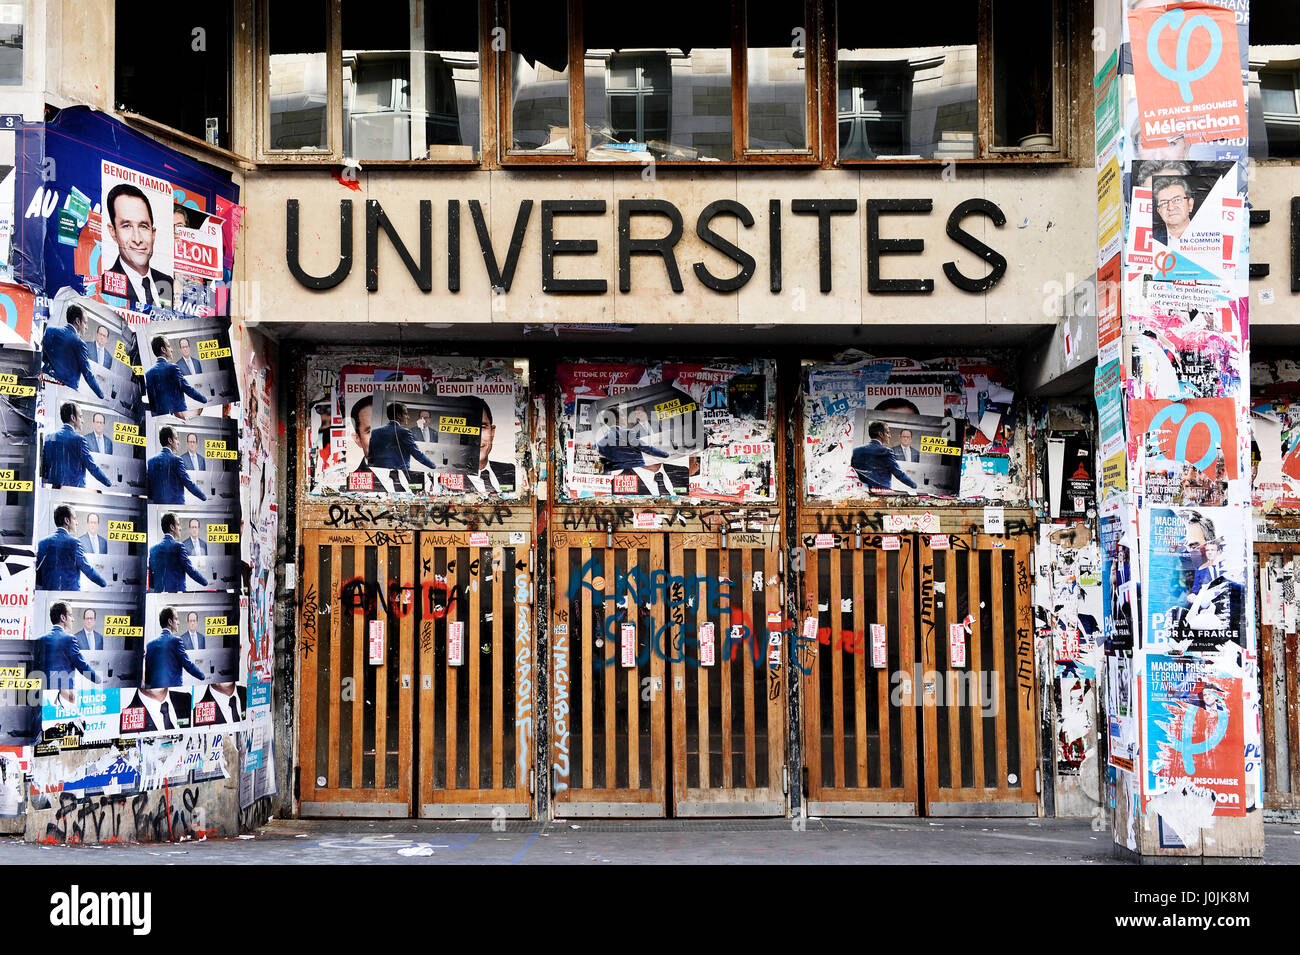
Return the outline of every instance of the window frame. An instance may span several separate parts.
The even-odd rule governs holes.
[[[825,11],[825,58],[828,62],[824,125],[833,120],[834,138],[829,147],[835,167],[933,165],[955,163],[961,165],[1002,164],[1065,165],[1073,162],[1067,115],[1069,104],[1069,88],[1073,78],[1069,39],[1071,25],[1077,19],[1062,0],[1052,0],[1052,131],[1054,146],[1050,149],[1023,149],[1013,146],[994,146],[994,108],[992,95],[994,78],[993,33],[993,0],[979,0],[976,48],[977,68],[976,100],[978,112],[976,128],[976,156],[968,158],[842,158],[839,153],[838,126],[839,68],[838,3],[851,0],[823,0]]]
[[[255,49],[256,91],[255,102],[256,154],[259,165],[341,165],[354,161],[363,168],[405,167],[493,167],[490,157],[495,153],[495,52],[492,45],[494,0],[474,0],[478,13],[478,44],[480,97],[478,159],[427,158],[389,160],[348,158],[343,151],[343,85],[342,6],[340,0],[323,0],[330,15],[326,30],[326,76],[328,121],[326,150],[287,150],[270,148],[269,17],[272,0],[256,0]]]
[[[803,0],[805,20],[805,113],[807,149],[799,150],[753,150],[748,147],[748,50],[745,31],[747,7],[752,2],[756,7],[762,0],[731,0],[732,159],[726,160],[660,160],[655,164],[673,168],[721,168],[756,165],[773,165],[822,166],[820,125],[821,103],[820,8],[824,0]],[[566,0],[569,56],[569,125],[572,150],[541,153],[512,149],[507,145],[512,141],[510,92],[511,88],[511,52],[508,45],[510,4],[528,0],[500,0],[498,9],[507,44],[497,60],[499,97],[497,103],[499,126],[497,163],[502,167],[541,165],[577,165],[587,167],[638,168],[645,163],[634,159],[624,162],[586,159],[586,136],[574,133],[586,127],[585,76],[585,46],[582,28],[583,3],[599,0]]]
[[[241,23],[250,23],[253,15],[254,0],[232,0],[232,25],[227,80],[228,109],[227,117],[229,146],[221,146],[150,116],[123,108],[118,101],[116,85],[116,59],[114,54],[112,102],[114,115],[130,125],[154,134],[164,136],[193,149],[209,153],[243,168],[252,168],[250,130],[246,112],[239,110],[237,106],[249,75],[252,46],[248,31],[240,29]],[[115,1],[112,6],[115,32],[117,19],[117,5]]]

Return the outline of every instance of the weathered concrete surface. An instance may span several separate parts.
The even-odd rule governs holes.
[[[190,841],[175,845],[56,846],[27,844],[17,839],[0,839],[0,866],[15,864],[84,865],[156,864],[243,865],[290,864],[695,864],[1057,864],[1116,865],[1108,832],[1094,832],[1085,820],[825,820],[807,820],[805,831],[792,831],[792,821],[620,823],[601,822],[507,823],[505,831],[494,831],[488,823],[369,822],[274,820],[251,839]],[[1293,826],[1267,825],[1265,864],[1300,864],[1300,835]],[[428,855],[401,855],[401,849],[424,852]]]

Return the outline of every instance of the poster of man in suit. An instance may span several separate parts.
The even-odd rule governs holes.
[[[95,687],[135,687],[140,684],[143,647],[143,601],[139,591],[125,592],[38,593],[33,602],[33,613],[37,619],[48,622],[51,606],[63,602],[68,608],[70,631],[84,660],[94,670],[99,682],[93,684],[81,674],[74,674],[73,686],[79,690]]]
[[[686,497],[739,502],[773,500],[775,496],[775,451],[773,419],[774,371],[769,362],[737,362],[644,364],[600,362],[561,363],[558,367],[566,442],[564,492],[570,499],[595,496]]]
[[[173,298],[173,187],[169,181],[105,160],[101,164],[101,203],[103,224],[101,258],[101,292],[111,304],[128,306],[133,303],[154,306],[169,306]]]
[[[177,415],[188,417],[201,408],[240,401],[228,318],[217,316],[190,318],[151,318],[140,338],[145,364],[145,381],[150,413],[156,416]],[[189,360],[183,355],[187,348],[191,351]]]
[[[237,595],[220,592],[185,594],[149,594],[145,602],[145,620],[157,624],[146,643],[145,656],[145,685],[189,686],[238,681],[239,677],[240,615]]]
[[[97,592],[102,588],[116,592],[142,589],[146,538],[144,501],[137,497],[65,489],[56,495],[51,492],[43,495],[36,512],[36,530],[41,543],[38,548],[37,585],[40,590]]]

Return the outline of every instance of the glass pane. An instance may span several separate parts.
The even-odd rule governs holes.
[[[423,0],[379,8],[359,0],[346,0],[342,8],[342,87],[344,154],[357,160],[477,159],[479,151],[480,80],[477,9],[473,0],[452,3]]]
[[[779,3],[769,3],[763,9],[763,16],[747,22],[747,74],[748,148],[752,150],[805,150],[807,146],[808,57],[806,48],[808,35],[803,0],[785,0]]]
[[[993,76],[994,146],[1043,151],[1055,149],[1053,111],[1053,63],[1054,33],[1051,2],[1013,0],[995,0],[993,10]]]
[[[328,150],[328,99],[326,50],[328,15],[327,4],[319,0],[290,0],[269,5],[269,51],[270,141],[267,147],[273,150]]]
[[[589,160],[636,161],[731,160],[732,150],[730,3],[717,0],[701,0],[695,3],[672,0],[656,5],[653,21],[629,19],[621,8],[586,4],[583,23],[585,102]]]
[[[1300,159],[1300,22],[1300,9],[1294,0],[1254,0],[1251,6],[1249,32],[1249,59],[1251,64],[1249,152],[1252,158]]]
[[[976,158],[978,110],[977,85],[977,5],[962,1],[942,0],[921,19],[908,10],[881,9],[855,3],[839,4],[838,109],[840,159],[883,159],[894,158],[963,159]]]
[[[0,85],[19,86],[23,84],[23,56],[24,8],[21,2],[0,3]]]
[[[120,109],[135,112],[223,148],[229,146],[229,98],[233,3],[210,3],[177,19],[174,4],[168,0],[119,0],[116,6],[115,55],[115,95]],[[0,3],[0,83],[6,83],[5,58],[10,54],[5,9],[22,5]],[[197,29],[202,29],[202,44],[195,43]],[[151,24],[149,30],[140,30],[141,23]]]
[[[568,40],[566,0],[534,0],[526,4],[512,4],[509,13],[511,78],[511,150],[570,153],[573,148],[570,130]]]

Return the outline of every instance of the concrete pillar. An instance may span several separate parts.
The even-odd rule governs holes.
[[[1145,0],[1096,0],[1094,37],[1098,203],[1098,404],[1104,623],[1112,831],[1117,852],[1152,862],[1166,857],[1235,858],[1263,856],[1262,772],[1257,758],[1248,772],[1248,752],[1259,752],[1259,701],[1255,635],[1249,464],[1248,181],[1246,94],[1249,0],[1163,5]]]

